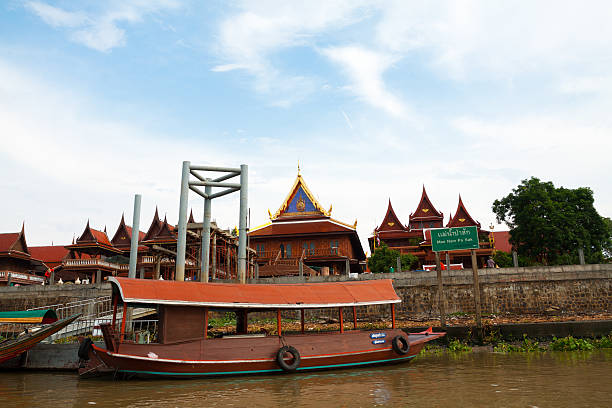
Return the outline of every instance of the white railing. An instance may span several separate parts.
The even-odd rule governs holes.
[[[44,278],[39,276],[30,274],[10,271],[0,271],[0,280],[4,281],[8,280],[9,275],[12,280],[17,279],[16,283],[32,283],[41,284],[44,282]]]
[[[70,259],[63,261],[63,266],[82,266],[86,267],[95,266],[102,266],[114,269],[121,270],[129,270],[129,264],[117,264],[94,258],[95,259]]]
[[[28,309],[31,310],[54,309],[59,319],[71,316],[78,313],[82,314],[81,319],[93,319],[111,314],[112,312],[111,296],[104,296],[91,299],[88,299],[61,304],[49,305]]]
[[[46,342],[51,342],[61,338],[90,334],[94,336],[102,336],[102,332],[100,326],[103,324],[112,324],[112,318],[100,318],[96,319],[78,319],[50,337]],[[133,341],[139,343],[152,343],[157,341],[158,331],[158,320],[127,320],[124,335],[124,340]],[[121,318],[117,318],[116,321],[114,331],[116,335],[120,334],[122,321]]]

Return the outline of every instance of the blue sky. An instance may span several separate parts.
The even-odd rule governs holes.
[[[172,223],[177,221],[181,161],[229,166],[250,165],[250,208],[253,227],[267,221],[267,208],[275,212],[294,181],[299,160],[305,180],[326,209],[333,203],[332,216],[348,223],[358,219],[358,230],[363,242],[383,217],[389,197],[404,224],[417,204],[424,183],[434,204],[447,218],[456,208],[460,193],[472,216],[487,226],[495,221],[490,205],[530,175],[568,187],[589,186],[595,191],[595,206],[603,216],[612,216],[610,180],[612,65],[612,6],[605,2],[540,1],[536,2],[438,1],[314,1],[306,2],[266,1],[199,2],[187,0],[89,1],[8,1],[0,4],[0,166],[0,232],[16,231],[24,220],[29,244],[68,243],[90,218],[92,226],[114,233],[123,211],[130,220],[134,192],[143,194],[142,230],[149,226],[156,204]],[[223,227],[237,224],[238,196],[228,196],[213,203],[213,216]],[[190,197],[196,218],[201,218],[202,201],[195,194]]]

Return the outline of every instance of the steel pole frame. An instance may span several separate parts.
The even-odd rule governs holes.
[[[247,249],[246,251],[247,233],[248,196],[248,166],[244,164],[240,166],[240,195],[239,228],[238,262],[238,276],[239,282],[243,284],[246,283]]]
[[[129,263],[128,278],[136,278],[136,271],[138,252],[139,228],[140,215],[141,207],[141,194],[136,194],[134,198],[134,207],[132,223],[132,230],[131,239],[130,254]]]
[[[210,231],[210,220],[212,199],[226,195],[236,191],[240,191],[239,233],[238,242],[238,278],[241,283],[246,283],[247,251],[246,245],[247,241],[248,195],[248,165],[243,164],[238,168],[193,165],[188,161],[184,161],[182,170],[177,247],[175,280],[184,280],[185,264],[188,194],[190,189],[205,199],[204,217],[202,235],[202,241],[200,281],[205,282],[209,281]],[[213,179],[205,178],[197,172],[200,171],[224,172],[228,173]],[[223,182],[224,181],[240,175],[240,184]],[[212,187],[226,188],[212,195]],[[198,180],[190,181],[190,175]],[[205,186],[204,192],[199,188]]]
[[[212,199],[209,198],[212,192],[212,186],[206,184],[205,189],[205,193],[207,197],[204,200],[204,204],[203,225],[202,229],[201,252],[201,259],[200,282],[209,282],[209,270],[210,248],[210,236],[211,204]]]
[[[175,276],[175,280],[180,281],[184,281],[185,267],[186,235],[187,213],[188,203],[189,181],[190,161],[183,161],[182,168],[182,173],[180,193],[179,220],[178,225],[177,252],[175,265],[176,269]]]

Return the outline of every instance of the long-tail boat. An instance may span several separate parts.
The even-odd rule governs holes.
[[[148,280],[111,277],[113,297],[113,322],[100,325],[106,347],[99,347],[86,338],[78,350],[83,363],[78,373],[83,377],[112,373],[121,377],[188,377],[276,373],[351,367],[378,364],[408,362],[418,354],[425,342],[441,337],[446,333],[435,333],[430,329],[422,333],[407,334],[395,326],[395,305],[401,302],[393,288],[391,280],[377,280],[322,283],[280,284],[246,284],[206,283]],[[158,323],[155,341],[147,343],[126,328],[126,318],[129,314],[129,307],[157,308]],[[356,308],[390,305],[391,328],[376,330],[357,330]],[[305,330],[305,310],[333,308],[338,310],[339,331],[310,333]],[[210,338],[208,314],[214,312],[236,312],[236,334]],[[248,327],[248,312],[272,312],[276,315],[276,334],[254,333]],[[282,328],[281,311],[290,311],[300,315],[301,331],[293,333],[285,333]],[[347,330],[344,323],[344,314],[352,316],[353,330]],[[122,319],[117,319],[118,304],[123,306]]]
[[[59,331],[71,323],[81,315],[78,314],[59,320],[55,311],[51,309],[45,309],[43,310],[0,312],[0,363],[18,356],[31,348],[43,340]]]

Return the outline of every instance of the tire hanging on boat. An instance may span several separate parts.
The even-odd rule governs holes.
[[[300,354],[297,349],[291,346],[282,346],[278,351],[276,357],[277,364],[281,367],[284,371],[291,372],[295,371],[299,366],[301,359]],[[285,354],[290,354],[294,360],[289,364],[285,359]]]
[[[89,360],[89,349],[90,349],[93,342],[91,338],[87,337],[85,337],[81,342],[78,351],[78,355],[80,359],[85,360]]]
[[[393,338],[392,343],[392,347],[395,352],[400,355],[404,355],[408,353],[410,349],[409,343],[408,342],[403,336],[399,335]]]

